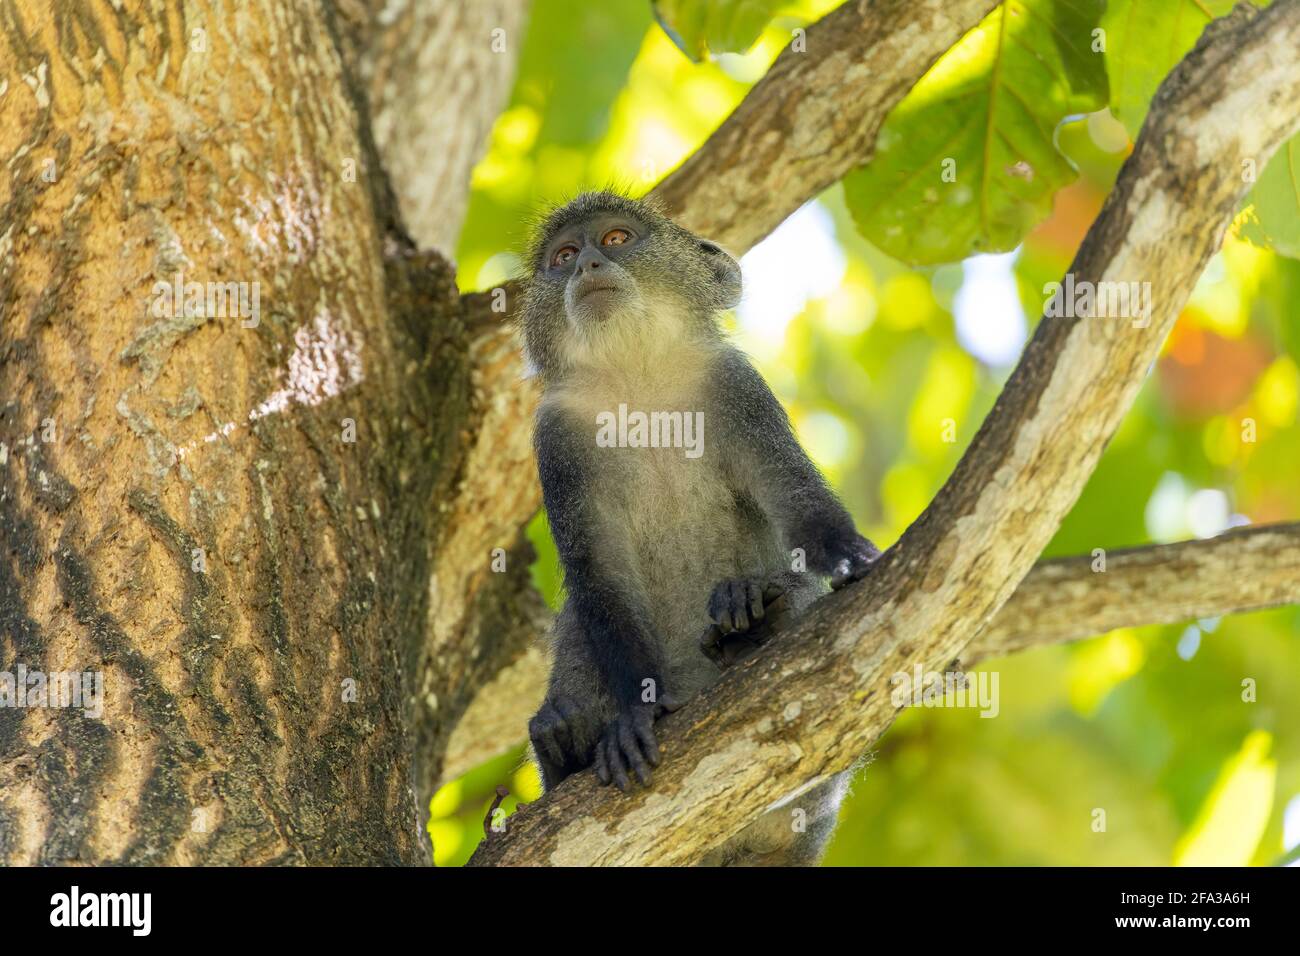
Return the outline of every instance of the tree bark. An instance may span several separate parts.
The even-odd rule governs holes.
[[[1195,48],[1162,84],[1135,148],[1070,269],[1077,282],[1151,282],[1153,307],[1146,323],[1086,317],[1042,321],[997,402],[939,496],[863,581],[819,602],[780,640],[735,668],[698,700],[663,720],[663,760],[652,786],[625,795],[599,786],[590,770],[575,776],[513,818],[508,833],[483,843],[471,862],[478,865],[536,863],[559,865],[690,863],[784,799],[851,766],[888,727],[899,709],[888,692],[893,674],[947,670],[1019,584],[1090,476],[1205,263],[1217,248],[1246,187],[1239,172],[1246,158],[1262,164],[1300,125],[1300,0],[1280,0],[1261,13],[1244,6],[1209,27]]]
[[[370,0],[354,14],[357,20],[351,33],[362,42],[356,54],[356,72],[367,94],[378,153],[389,175],[406,228],[421,248],[434,249],[452,259],[468,204],[470,174],[486,146],[494,121],[509,97],[526,21],[528,0],[476,0],[472,3],[422,0]]]
[[[445,495],[458,465],[469,392],[468,348],[450,265],[435,254],[419,255],[404,229],[369,132],[367,95],[347,64],[360,47],[331,7],[294,2],[214,9],[193,2],[132,8],[6,1],[0,8],[0,247],[0,670],[102,671],[106,701],[101,721],[64,708],[0,708],[0,863],[408,863],[428,861],[411,735],[412,683],[428,613],[428,551],[442,529],[432,502]],[[215,310],[156,309],[156,285],[246,282],[261,303],[255,327]]]

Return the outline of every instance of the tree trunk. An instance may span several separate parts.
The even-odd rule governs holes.
[[[0,863],[391,863],[428,861],[411,731],[416,667],[425,653],[430,548],[441,532],[435,501],[446,494],[461,460],[462,429],[471,408],[465,331],[449,265],[437,255],[414,252],[369,135],[369,104],[353,67],[359,57],[382,63],[385,40],[315,4],[99,6],[37,2],[0,4],[0,252],[0,670],[103,672],[103,719],[52,707],[0,708]],[[456,105],[482,132],[434,172],[463,196],[486,127],[480,115]],[[234,315],[208,293],[242,282],[247,309]],[[196,310],[162,292],[177,283],[200,283]],[[424,694],[453,699],[455,659]],[[451,0],[421,8],[425,19],[456,14]]]

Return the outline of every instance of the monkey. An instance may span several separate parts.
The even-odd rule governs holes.
[[[745,355],[729,341],[719,321],[740,302],[741,266],[717,244],[680,227],[652,202],[598,190],[579,195],[542,219],[528,250],[522,312],[524,351],[542,386],[533,441],[545,509],[560,559],[566,597],[550,631],[552,666],[546,698],[529,725],[530,741],[546,791],[577,771],[594,766],[599,782],[626,790],[635,781],[648,786],[660,757],[655,721],[719,679],[725,666],[762,644],[777,614],[797,613],[827,591],[864,577],[881,552],[858,529],[796,438],[786,412]],[[827,778],[791,805],[774,808],[704,860],[712,864],[814,864],[830,836],[848,774]]]

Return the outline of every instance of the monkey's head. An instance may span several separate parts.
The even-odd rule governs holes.
[[[717,245],[696,236],[667,218],[653,204],[607,192],[589,192],[554,210],[542,222],[531,247],[523,317],[526,346],[530,359],[547,380],[576,364],[601,363],[617,352],[648,352],[664,341],[693,336],[705,340],[718,336],[717,314],[739,303],[742,277],[737,262]]]

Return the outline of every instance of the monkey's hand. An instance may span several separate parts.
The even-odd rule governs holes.
[[[598,707],[582,704],[566,696],[551,694],[529,723],[529,735],[539,764],[545,790],[551,789],[567,776],[591,765],[594,745],[601,733],[604,721]]]
[[[831,584],[833,589],[838,589],[865,576],[881,554],[878,548],[868,539],[854,531],[840,540],[834,541],[828,549],[831,561]]]
[[[708,614],[713,623],[702,636],[700,646],[703,653],[720,666],[729,666],[766,641],[772,623],[785,611],[784,586],[774,580],[748,579],[723,580],[715,586],[708,603]]]
[[[652,778],[651,767],[659,765],[660,753],[653,727],[654,721],[664,714],[678,709],[682,703],[668,694],[661,694],[657,703],[627,705],[608,726],[596,747],[594,763],[599,780],[604,786],[612,782],[625,793],[630,783],[629,770],[644,785],[650,785]]]

